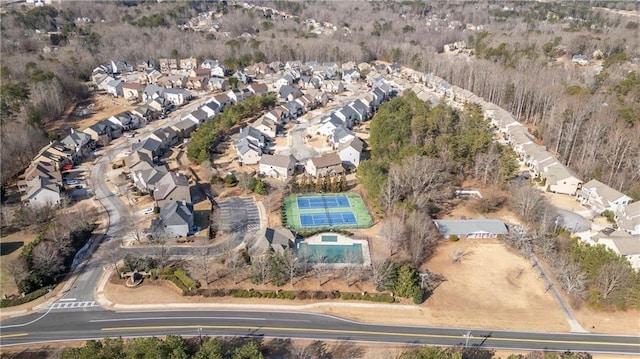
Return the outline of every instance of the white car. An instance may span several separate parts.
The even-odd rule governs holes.
[[[80,184],[80,181],[76,180],[67,180],[66,183],[68,185],[76,185]]]
[[[141,212],[144,214],[150,214],[154,212],[154,208],[152,207],[150,207],[145,209]]]

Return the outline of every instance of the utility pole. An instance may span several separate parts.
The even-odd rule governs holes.
[[[202,336],[202,327],[198,327],[199,339],[200,343],[200,347],[202,347],[203,343]]]

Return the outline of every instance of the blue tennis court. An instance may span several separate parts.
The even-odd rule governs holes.
[[[347,208],[351,207],[349,200],[346,196],[336,195],[330,195],[328,196],[320,196],[298,197],[297,200],[297,204],[299,209],[309,209],[332,208]]]
[[[320,213],[304,214],[300,214],[300,219],[302,227],[316,227],[320,226],[343,225],[356,225],[357,223],[356,218],[354,214],[350,212],[332,212],[328,213]]]

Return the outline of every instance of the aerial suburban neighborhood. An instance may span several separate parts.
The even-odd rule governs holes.
[[[31,353],[49,342],[62,342],[59,348],[41,352],[47,357],[174,357],[202,358],[372,358],[392,356],[402,358],[596,358],[598,353],[625,356],[640,352],[640,168],[638,62],[637,7],[565,3],[460,3],[384,2],[322,3],[289,1],[229,2],[88,3],[32,0],[0,3],[4,28],[22,30],[32,41],[24,44],[15,31],[2,34],[2,225],[0,353]],[[591,36],[606,27],[608,42]],[[522,32],[539,33],[522,43]]]

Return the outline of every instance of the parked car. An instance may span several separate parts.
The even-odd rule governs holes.
[[[68,185],[79,185],[80,183],[80,181],[78,180],[67,180],[66,183]]]
[[[141,212],[144,214],[150,214],[154,213],[154,208],[152,207],[148,207],[150,208],[146,208]]]

